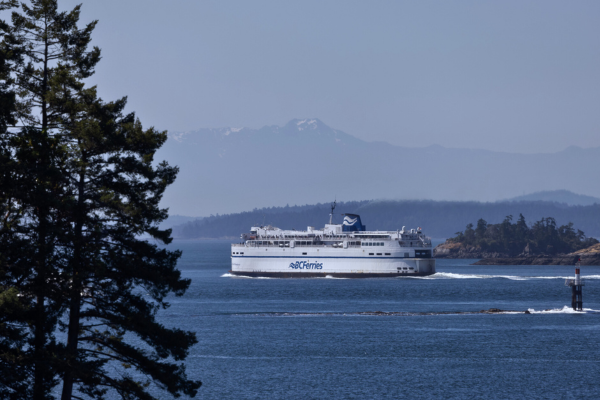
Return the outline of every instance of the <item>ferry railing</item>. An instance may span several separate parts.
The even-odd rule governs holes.
[[[251,242],[249,243],[232,244],[233,247],[250,247],[273,248],[292,248],[288,245],[286,246],[282,246],[279,244],[259,244]],[[343,244],[341,245],[334,245],[330,244],[320,243],[319,244],[301,245],[295,243],[294,247],[305,248],[343,248]],[[347,248],[360,248],[364,246],[358,245],[347,245]]]
[[[232,244],[233,247],[250,247],[273,248],[291,248],[291,246],[283,246],[279,244],[258,244],[256,242]],[[300,244],[296,243],[293,247],[304,248],[343,248],[343,244],[337,244],[335,245],[322,243],[314,244]],[[417,247],[426,248],[431,247],[431,244],[425,243],[415,243],[405,242],[400,245],[403,247]],[[375,246],[353,245],[348,244],[346,248],[358,248],[375,249],[379,249],[383,247]]]

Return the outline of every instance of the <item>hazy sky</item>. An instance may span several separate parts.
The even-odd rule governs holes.
[[[293,118],[317,117],[329,125],[362,139],[412,147],[438,144],[448,147],[462,147],[526,153],[558,151],[570,146],[600,147],[600,2],[596,1],[333,1],[320,1],[83,0],[58,1],[65,8],[83,2],[83,22],[100,19],[93,42],[103,49],[103,59],[93,80],[106,100],[129,95],[130,110],[135,110],[145,125],[176,131],[186,131],[206,127],[282,125]]]

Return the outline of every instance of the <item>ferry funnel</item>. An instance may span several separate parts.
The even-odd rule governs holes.
[[[344,215],[343,228],[343,232],[362,231],[366,231],[366,226],[362,225],[360,217],[358,214],[343,214]]]

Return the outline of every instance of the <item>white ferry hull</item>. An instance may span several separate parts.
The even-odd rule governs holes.
[[[231,251],[232,268],[230,273],[234,275],[256,277],[284,277],[288,278],[331,277],[358,278],[381,277],[424,276],[435,274],[435,259],[432,259],[431,239],[423,235],[420,227],[416,230],[379,231],[367,231],[358,214],[344,214],[344,224],[326,224],[324,228],[319,230],[309,226],[306,231],[284,230],[270,226],[264,227],[252,227],[249,234],[242,234],[243,243],[232,244]],[[333,216],[334,202],[331,217]]]
[[[351,278],[414,276],[427,276],[435,273],[435,259],[427,258],[411,258],[388,256],[377,257],[371,256],[314,256],[310,257],[299,255],[290,255],[290,249],[285,249],[288,250],[286,255],[268,256],[256,256],[238,255],[232,256],[232,267],[231,274],[242,276],[263,277],[286,277],[293,278],[316,277],[340,277]]]

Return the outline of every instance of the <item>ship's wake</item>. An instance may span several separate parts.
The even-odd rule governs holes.
[[[432,275],[423,277],[416,277],[404,276],[399,278],[426,279],[504,279],[520,281],[543,279],[552,279],[563,280],[572,278],[572,276],[527,276],[505,275],[470,274],[464,274],[443,272],[439,272]],[[586,276],[582,276],[583,279],[600,279],[600,275],[588,275]]]
[[[228,273],[224,273],[226,274],[221,275],[221,277],[234,278],[255,279],[289,279],[291,278],[275,277],[257,277],[240,275]],[[352,278],[335,277],[331,275],[327,275],[323,277],[312,277],[308,278],[300,277],[297,278],[308,279],[330,279],[341,280],[350,279]]]
[[[246,279],[279,279],[281,278],[267,277],[256,277],[240,275],[237,275],[229,273],[224,273],[226,274],[221,275],[221,277],[239,278]]]
[[[589,313],[591,314],[596,313],[600,313],[600,310],[596,310],[588,308],[583,308],[583,311],[576,311],[566,305],[562,308],[551,309],[541,310],[529,309],[527,310],[529,314],[582,314]]]
[[[439,316],[462,315],[515,315],[519,314],[523,315],[540,314],[595,314],[600,313],[600,310],[585,308],[581,311],[576,311],[565,305],[563,308],[551,309],[537,311],[533,309],[523,311],[492,309],[476,311],[450,311],[446,312],[442,311],[438,312],[433,311],[427,312],[410,312],[378,311],[350,312],[268,312],[252,314],[237,314],[247,316],[249,315],[272,317],[316,317],[339,316],[368,316],[391,317],[416,316]]]

